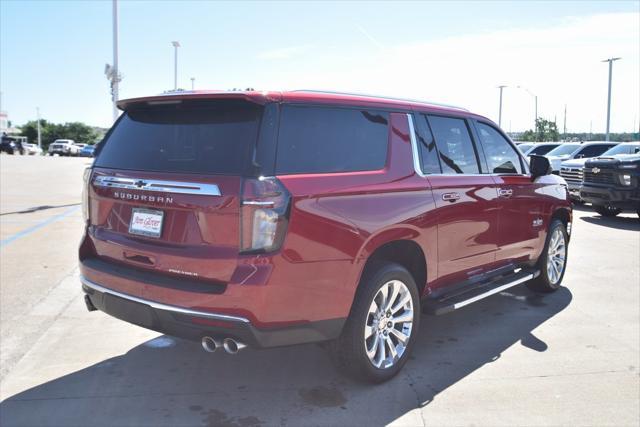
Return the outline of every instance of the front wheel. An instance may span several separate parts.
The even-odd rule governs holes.
[[[538,261],[537,266],[540,272],[539,276],[531,281],[527,282],[527,286],[531,289],[537,292],[549,293],[555,291],[559,288],[565,273],[568,250],[568,236],[565,225],[560,220],[555,220],[551,223],[543,251]]]
[[[383,263],[368,272],[364,277],[356,294],[350,315],[340,337],[331,343],[329,348],[333,360],[337,367],[354,378],[368,382],[377,383],[389,380],[399,372],[406,362],[416,339],[420,316],[420,305],[417,287],[411,274],[401,265],[393,263]]]
[[[621,209],[609,206],[594,206],[594,210],[600,215],[604,217],[614,217],[621,213],[622,211]]]

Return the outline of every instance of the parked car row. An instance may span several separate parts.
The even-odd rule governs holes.
[[[640,162],[640,142],[617,143],[613,142],[569,142],[563,143],[555,142],[545,143],[524,143],[518,145],[519,150],[530,160],[530,155],[543,155],[548,158],[552,169],[552,173],[558,174],[566,181],[569,194],[574,203],[591,203],[596,211],[603,216],[615,216],[624,211],[637,212],[640,216],[640,192],[639,188]]]
[[[70,156],[93,157],[96,145],[76,143],[70,139],[58,139],[49,145],[47,153],[51,156],[57,154],[61,156]],[[0,144],[0,152],[4,152],[11,155],[15,154],[26,155],[39,155],[43,154],[43,150],[37,144],[29,143],[27,137],[23,136],[10,136],[3,134]]]
[[[57,154],[61,156],[72,156],[89,157],[93,157],[95,148],[95,145],[77,143],[72,140],[68,139],[58,139],[53,142],[49,147],[48,152],[50,156]]]

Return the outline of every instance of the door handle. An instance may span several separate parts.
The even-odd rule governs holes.
[[[456,192],[451,192],[449,193],[444,193],[442,196],[442,200],[451,202],[452,203],[460,199],[460,195]]]
[[[498,193],[500,197],[508,198],[512,196],[513,192],[513,190],[511,189],[500,189],[499,188]]]

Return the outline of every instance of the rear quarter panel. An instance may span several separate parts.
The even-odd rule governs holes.
[[[303,175],[283,175],[278,177],[292,194],[292,208],[288,232],[281,253],[288,274],[283,274],[281,278],[298,277],[321,294],[321,300],[330,301],[337,313],[348,314],[361,273],[368,257],[377,248],[390,241],[399,240],[413,240],[421,246],[427,257],[436,255],[436,226],[426,214],[434,208],[433,195],[425,180],[417,176],[413,168],[412,151],[406,113],[390,113],[390,140],[387,164],[383,170],[361,172]],[[319,262],[332,266],[330,271],[314,271],[319,274],[312,277],[305,273],[308,266]],[[435,277],[435,270],[429,270],[435,263],[435,258],[433,263],[427,260],[427,277]]]

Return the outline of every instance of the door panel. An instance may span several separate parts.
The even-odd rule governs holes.
[[[515,262],[513,263],[528,261],[536,251],[545,235],[544,230],[546,226],[543,222],[543,208],[540,202],[542,186],[532,182],[530,176],[522,175],[493,175],[500,197],[498,213],[498,250],[496,254],[496,261]]]
[[[431,186],[437,207],[438,239],[438,279],[436,287],[453,284],[483,272],[494,262],[498,238],[497,193],[494,180],[488,175],[431,175],[427,177]]]

